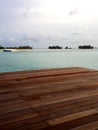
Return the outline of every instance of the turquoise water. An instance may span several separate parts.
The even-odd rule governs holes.
[[[0,72],[21,71],[19,70],[33,70],[37,69],[52,68],[57,68],[70,67],[77,66],[89,68],[96,69],[98,70],[98,49],[86,50],[73,49],[65,50],[49,50],[45,49],[47,50],[40,50],[24,51],[20,51],[6,52],[0,51]]]

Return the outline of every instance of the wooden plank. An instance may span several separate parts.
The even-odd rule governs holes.
[[[35,109],[39,112],[37,113],[40,113],[40,115],[44,115],[49,114],[47,115],[52,114],[56,113],[54,114],[57,115],[59,114],[57,113],[62,113],[62,115],[66,115],[74,113],[83,111],[91,109],[93,109],[97,108],[98,104],[98,98],[96,102],[94,99],[94,101],[90,103],[90,102],[83,103],[82,105],[78,105],[77,103],[70,101],[69,100],[70,103],[69,104],[66,102],[62,102],[62,105],[61,102],[59,106],[59,102],[57,106],[56,107],[53,103],[53,107],[48,107],[52,105],[47,106],[46,108],[46,105],[44,109],[44,107],[41,107],[41,110],[37,108]]]
[[[0,113],[6,113],[15,111],[24,110],[30,108],[30,106],[25,102],[21,101],[21,102],[13,104],[14,105],[4,105],[4,106],[0,108]]]
[[[29,130],[38,130],[45,129],[49,126],[44,122],[39,122],[37,123],[31,124],[26,126],[26,129]],[[20,128],[20,130],[21,130],[21,129]]]
[[[27,114],[20,116],[12,118],[6,119],[8,120],[5,119],[0,122],[0,126],[1,125],[12,123],[18,121],[19,121],[30,118],[37,117],[39,115],[36,113],[30,113],[28,114]]]
[[[89,115],[96,114],[98,114],[98,110],[96,109],[90,109],[92,110],[81,111],[83,112],[76,113],[69,115],[61,117],[56,118],[51,120],[47,120],[47,123],[51,126],[52,126],[66,122],[80,118],[85,117]]]
[[[35,74],[34,71],[29,72],[31,71],[25,71],[21,73],[19,72],[15,73],[17,72],[2,73],[4,74],[1,73],[1,75],[4,75],[2,76],[6,75],[7,76],[3,78],[5,79],[1,79],[1,81],[6,79],[6,81],[9,80],[14,80],[12,79],[16,80],[14,79],[21,81],[19,80],[24,80],[25,78],[25,80],[29,78],[29,79],[32,78],[46,77],[53,76],[66,75],[71,74],[86,73],[92,72],[96,72],[96,70],[81,68],[75,67],[77,68],[71,67],[73,68],[65,69],[67,68],[63,69],[53,69],[47,70],[41,71],[43,72],[37,71]]]
[[[0,120],[10,119],[11,118],[23,116],[31,113],[31,114],[35,113],[35,110],[31,109],[33,108],[29,108],[27,109],[16,111],[5,113],[0,114]]]
[[[92,90],[94,91],[84,92],[79,92],[77,95],[76,93],[72,94],[72,93],[66,96],[67,95],[63,95],[62,97],[62,95],[55,97],[52,96],[51,98],[51,96],[45,99],[45,98],[37,100],[33,101],[35,100],[31,100],[29,101],[32,106],[32,108],[35,108],[40,106],[49,105],[50,103],[50,105],[54,103],[59,103],[65,101],[71,100],[79,98],[81,98],[85,97],[85,98],[89,96],[98,96],[98,90]]]
[[[96,130],[98,127],[98,121],[90,123],[89,123],[85,125],[80,126],[73,129],[71,130]]]

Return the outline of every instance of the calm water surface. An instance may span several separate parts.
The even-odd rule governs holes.
[[[44,50],[20,51],[6,52],[0,51],[0,72],[21,71],[19,70],[33,70],[37,69],[52,68],[57,68],[70,67],[77,66],[89,68],[96,69],[98,70],[98,49],[86,50],[73,49],[65,50],[50,50],[44,49]]]

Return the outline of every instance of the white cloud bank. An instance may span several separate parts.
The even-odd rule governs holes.
[[[83,39],[87,39],[88,42],[96,43],[96,47],[97,45],[98,37],[97,39],[98,31],[98,9],[97,4],[98,6],[98,0],[0,0],[0,41],[2,41],[2,44],[12,45],[12,41],[14,45],[21,43],[19,44],[27,43],[27,42],[35,46],[35,45],[41,47],[47,46],[51,43],[52,44],[58,43],[59,44],[65,44],[68,40],[72,46],[74,44],[69,41],[76,41],[75,40],[80,42]],[[80,34],[77,35],[72,35],[77,33],[78,32],[84,32],[82,33],[81,33],[81,37],[80,39]],[[84,31],[87,29],[88,27],[88,31]],[[61,34],[58,36],[57,38],[57,34]],[[64,39],[68,39],[66,40],[64,42]],[[63,34],[63,39],[62,37]],[[26,38],[23,37],[25,36]],[[61,41],[62,43],[59,42]],[[42,42],[47,42],[45,43]]]

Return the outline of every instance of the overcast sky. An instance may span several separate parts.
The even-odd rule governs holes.
[[[81,44],[90,44],[96,46],[98,46],[98,0],[0,0],[0,45],[8,46],[29,45],[30,45],[36,48],[44,48],[50,46],[48,45],[53,45],[70,46],[75,47]]]

